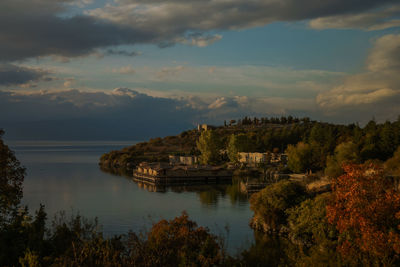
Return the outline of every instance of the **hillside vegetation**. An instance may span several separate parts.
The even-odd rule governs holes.
[[[360,163],[370,160],[377,160],[384,161],[393,156],[394,151],[400,144],[400,121],[379,123],[372,120],[363,127],[356,124],[342,125],[313,121],[308,118],[299,119],[290,117],[251,119],[246,117],[215,128],[213,136],[217,136],[220,145],[220,149],[225,150],[233,149],[229,143],[231,136],[238,136],[246,145],[240,148],[246,152],[287,152],[289,156],[289,166],[293,172],[304,172],[308,170],[317,171],[324,171],[333,177],[341,174],[341,165],[344,160],[353,163]],[[201,134],[197,129],[185,131],[178,135],[152,139],[117,151],[112,151],[101,156],[99,163],[102,169],[115,173],[129,172],[139,163],[143,161],[168,161],[168,155],[172,154],[179,155],[201,155],[196,144]],[[233,160],[227,156],[218,158],[221,163]]]

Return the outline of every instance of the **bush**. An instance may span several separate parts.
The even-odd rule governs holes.
[[[307,198],[307,194],[305,188],[298,183],[285,180],[270,185],[261,191],[252,195],[250,199],[250,207],[254,212],[254,218],[261,221],[265,226],[265,230],[273,232],[279,231],[284,224],[285,226],[287,217],[286,210],[297,205]]]
[[[288,223],[290,230],[290,235],[292,239],[307,245],[311,245],[323,242],[327,240],[332,240],[336,238],[336,231],[334,227],[328,223],[326,216],[326,207],[328,204],[332,193],[325,193],[320,195],[319,195],[312,199],[307,199],[296,206],[287,211],[288,219]]]
[[[136,266],[212,266],[219,265],[222,261],[224,254],[217,236],[210,234],[208,229],[203,227],[198,227],[197,224],[189,219],[187,214],[183,213],[181,216],[169,221],[162,220],[153,225],[146,238],[142,238],[134,233],[130,234],[128,242],[130,253],[129,265]]]

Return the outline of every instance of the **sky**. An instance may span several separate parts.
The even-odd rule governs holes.
[[[0,128],[5,129],[7,139],[42,140],[142,140],[152,137],[170,135],[193,127],[198,123],[222,124],[224,120],[237,119],[244,116],[307,116],[316,120],[338,123],[364,123],[372,119],[379,121],[396,120],[400,113],[400,2],[392,0],[181,0],[1,0],[0,5]]]

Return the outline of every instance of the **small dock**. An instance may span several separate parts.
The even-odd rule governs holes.
[[[219,167],[196,165],[198,166],[193,166],[179,165],[177,166],[165,163],[141,163],[133,173],[133,177],[135,181],[145,182],[157,185],[182,184],[217,183],[232,179],[232,172],[224,168]]]

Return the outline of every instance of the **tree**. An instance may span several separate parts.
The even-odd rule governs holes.
[[[360,163],[360,157],[357,145],[350,141],[349,142],[345,142],[338,145],[335,149],[334,156],[328,156],[325,170],[325,174],[332,178],[337,177],[343,174],[342,165],[348,163]]]
[[[250,199],[250,207],[254,212],[253,222],[261,222],[263,230],[265,231],[278,232],[283,225],[286,224],[287,215],[286,210],[295,206],[302,202],[308,196],[303,186],[297,183],[286,180],[269,185],[259,192],[252,195]],[[261,225],[256,225],[257,229]]]
[[[380,159],[386,159],[390,157],[393,153],[396,148],[396,143],[397,143],[395,130],[391,123],[387,121],[387,122],[384,123],[382,128],[379,134],[379,140],[378,145],[380,152]]]
[[[220,155],[221,143],[216,132],[211,130],[207,130],[202,132],[197,142],[197,147],[201,154],[199,159],[200,163],[205,164],[215,164],[219,163],[220,159]]]
[[[320,168],[321,156],[321,152],[318,145],[312,145],[300,142],[296,146],[292,145],[289,145],[286,150],[288,157],[288,166],[290,170],[296,173],[303,173],[309,170],[316,170]]]
[[[326,205],[328,204],[331,197],[331,193],[323,193],[311,199],[307,199],[300,204],[288,210],[287,214],[289,215],[288,220],[288,224],[290,228],[290,234],[293,239],[298,240],[308,246],[318,244],[326,243],[336,238],[336,232],[334,227],[328,223],[326,215]]]
[[[349,164],[344,167],[345,174],[334,180],[332,185],[333,189],[333,202],[327,206],[327,214],[328,222],[335,225],[340,235],[338,249],[342,256],[353,264],[360,265],[369,265],[386,266],[399,264],[400,248],[400,194],[394,190],[389,180],[384,175],[383,170],[380,166],[372,164],[357,165]]]
[[[131,233],[128,241],[130,248],[130,262],[129,266],[215,266],[220,264],[223,258],[224,253],[222,249],[217,236],[210,234],[208,228],[200,227],[193,221],[189,220],[188,215],[184,212],[182,215],[170,221],[162,220],[155,224],[147,234],[147,239],[141,238],[135,234]]]
[[[239,152],[250,152],[254,150],[254,146],[252,140],[247,135],[243,134],[236,135],[232,134],[229,139],[227,149],[227,151],[229,159],[233,162],[237,162],[239,160],[238,155]]]
[[[22,197],[22,185],[24,178],[25,173],[25,169],[21,166],[19,161],[16,158],[13,151],[11,151],[7,145],[5,145],[2,139],[4,132],[0,128],[0,227],[1,227],[10,220],[10,217],[12,213],[17,211],[20,201]]]
[[[399,146],[393,155],[393,157],[387,160],[384,165],[385,169],[385,170],[389,175],[396,176],[400,176],[400,146]]]
[[[298,253],[295,253],[295,258],[296,266],[341,266],[340,258],[336,250],[338,233],[333,225],[329,224],[326,215],[326,206],[330,201],[331,197],[331,193],[324,193],[318,195],[314,198],[307,199],[298,205],[292,208],[287,211],[288,217],[289,236],[291,240],[294,240],[296,244],[299,244],[301,249]]]

